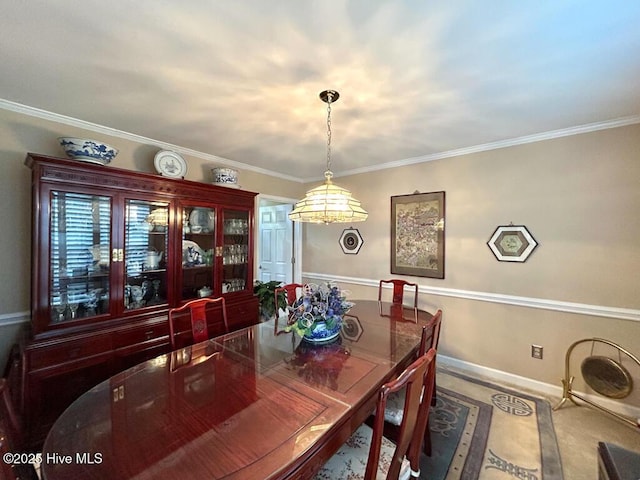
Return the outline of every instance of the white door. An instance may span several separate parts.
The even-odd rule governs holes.
[[[265,282],[276,280],[280,282],[293,283],[293,223],[288,218],[288,214],[292,209],[292,205],[284,204],[285,205],[265,206],[259,206],[259,235],[260,235],[258,260],[259,264],[259,280]]]

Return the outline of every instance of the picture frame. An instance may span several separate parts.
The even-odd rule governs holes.
[[[391,196],[391,273],[395,274],[444,279],[445,268],[445,191],[415,194]]]
[[[498,261],[513,262],[525,262],[536,248],[539,245],[532,235],[524,225],[515,225],[512,224],[508,225],[498,226],[488,241],[487,244]]]
[[[362,237],[358,229],[348,228],[349,229],[344,229],[340,237],[339,242],[340,245],[344,254],[358,254],[364,242]]]

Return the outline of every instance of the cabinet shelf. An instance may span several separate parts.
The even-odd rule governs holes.
[[[67,282],[71,283],[76,281],[83,282],[89,281],[97,279],[104,279],[109,277],[109,272],[109,271],[96,273],[75,275],[63,276],[59,277],[60,282]]]

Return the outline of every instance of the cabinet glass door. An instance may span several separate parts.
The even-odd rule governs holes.
[[[222,293],[241,291],[250,287],[247,283],[249,268],[249,216],[248,211],[224,210],[223,215],[224,219],[223,226],[223,266]]]
[[[168,287],[167,267],[168,235],[168,222],[169,208],[167,202],[155,202],[136,200],[127,200],[125,212],[125,241],[124,256],[125,280],[123,300],[125,310],[131,310],[149,306],[166,304]]]
[[[50,234],[50,273],[49,303],[52,323],[58,323],[86,317],[109,313],[110,272],[111,264],[111,198],[106,196],[52,191],[51,196]]]
[[[182,290],[181,295],[183,300],[205,297],[210,296],[214,293],[214,265],[216,213],[213,208],[187,206],[183,208],[182,269]]]

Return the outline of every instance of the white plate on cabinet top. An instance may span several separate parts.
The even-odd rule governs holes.
[[[157,171],[162,175],[171,178],[183,178],[187,171],[187,167],[185,159],[177,153],[170,151],[159,151],[154,158],[154,165]]]

